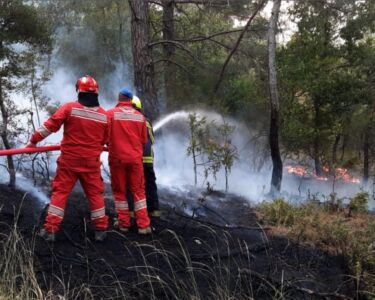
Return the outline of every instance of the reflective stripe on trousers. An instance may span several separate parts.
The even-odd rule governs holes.
[[[93,169],[93,172],[77,172],[65,167],[69,162],[64,162],[64,168],[58,167],[52,185],[52,191],[51,202],[48,211],[44,226],[48,232],[55,232],[59,231],[64,215],[64,211],[66,206],[67,200],[77,180],[79,179],[89,201],[92,222],[96,230],[106,230],[108,226],[108,218],[105,214],[105,208],[103,195],[104,187],[99,168]]]

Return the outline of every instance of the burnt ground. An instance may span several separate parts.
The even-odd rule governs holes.
[[[240,197],[217,192],[204,196],[197,192],[185,192],[160,189],[163,217],[153,221],[154,232],[151,236],[141,237],[134,231],[127,234],[121,234],[110,228],[107,240],[102,243],[94,242],[87,202],[79,192],[72,194],[69,200],[62,228],[55,243],[48,243],[35,235],[43,218],[43,207],[35,198],[20,191],[15,191],[0,185],[0,243],[4,244],[15,222],[25,242],[33,247],[34,268],[39,285],[45,292],[52,289],[54,295],[63,295],[67,298],[124,299],[271,299],[355,299],[355,285],[348,273],[345,260],[341,257],[332,255],[313,247],[294,243],[285,238],[267,235],[267,228],[261,227],[249,202]],[[113,221],[113,206],[108,195],[108,213]]]

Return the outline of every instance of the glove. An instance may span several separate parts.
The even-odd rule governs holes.
[[[31,142],[30,140],[26,145],[25,148],[35,148],[36,146],[36,144]]]

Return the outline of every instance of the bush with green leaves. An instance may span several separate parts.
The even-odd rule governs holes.
[[[338,212],[343,210],[343,200],[340,198],[338,198],[336,193],[331,193],[326,199],[326,200],[323,205],[323,209],[324,208],[326,212],[333,213]]]
[[[263,218],[268,224],[276,226],[292,226],[295,221],[297,211],[298,213],[298,208],[282,198],[278,198],[271,201],[271,202],[267,201],[263,201],[262,203],[258,205],[257,209],[261,214]]]
[[[362,191],[357,194],[352,198],[350,200],[349,204],[349,208],[350,212],[353,212],[364,213],[368,211],[368,206],[369,196],[368,192],[364,192]]]
[[[228,191],[229,185],[229,177],[233,164],[238,158],[238,150],[232,142],[232,135],[236,127],[224,120],[219,126],[214,120],[208,123],[205,117],[200,117],[196,112],[189,114],[188,123],[190,131],[190,141],[187,150],[187,154],[193,158],[194,178],[195,187],[197,184],[197,171],[199,166],[204,167],[204,174],[206,181],[211,175],[215,181],[217,173],[223,168],[225,177],[225,190]]]

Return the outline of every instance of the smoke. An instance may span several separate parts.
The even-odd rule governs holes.
[[[155,157],[155,168],[158,184],[170,188],[185,191],[191,190],[194,183],[193,160],[186,154],[189,143],[188,117],[190,113],[195,113],[199,116],[220,124],[225,120],[218,113],[199,110],[194,111],[178,111],[167,115],[155,122],[154,127],[156,135],[156,143],[154,147]],[[232,137],[232,142],[239,151],[239,156],[232,168],[229,179],[229,192],[243,196],[252,201],[257,202],[267,199],[269,195],[272,166],[268,149],[268,142],[266,137],[260,137],[253,131],[234,119],[226,118],[226,122],[235,127]],[[335,192],[339,198],[347,198],[353,196],[361,190],[361,185],[341,182],[319,181],[313,178],[300,178],[286,172],[285,170],[283,176],[281,196],[294,201],[304,201],[308,198],[326,201],[329,194]],[[203,168],[198,168],[198,188],[206,188],[207,181],[217,190],[225,190],[225,178],[223,170],[218,173],[217,180],[211,177],[206,180]],[[293,164],[293,161],[285,161],[284,165]],[[374,207],[374,203],[370,202],[370,207]]]
[[[38,199],[41,204],[44,204],[49,203],[49,199],[41,188],[34,186],[32,182],[22,174],[17,172],[16,177],[16,188],[18,189],[29,193],[37,199]],[[0,183],[5,183],[9,181],[9,174],[6,172],[0,172]]]
[[[155,157],[155,168],[159,184],[166,186],[184,190],[191,189],[194,182],[193,159],[187,155],[187,149],[189,145],[188,115],[192,113],[196,113],[198,117],[205,117],[208,122],[213,121],[218,124],[226,122],[235,127],[232,137],[232,141],[239,153],[239,158],[233,165],[229,180],[229,191],[246,197],[252,200],[259,200],[267,191],[267,187],[269,184],[270,170],[264,166],[260,172],[254,172],[254,169],[258,168],[257,164],[264,164],[262,152],[266,142],[263,137],[256,139],[254,134],[242,124],[235,120],[226,118],[214,112],[199,110],[193,111],[180,111],[172,113],[162,118],[155,123],[154,130],[156,134],[156,143],[154,147]],[[198,188],[205,188],[208,183],[216,189],[221,190],[225,190],[225,177],[223,169],[218,173],[216,180],[211,177],[205,178],[204,169],[198,167]],[[161,135],[157,135],[161,128],[163,128]]]

